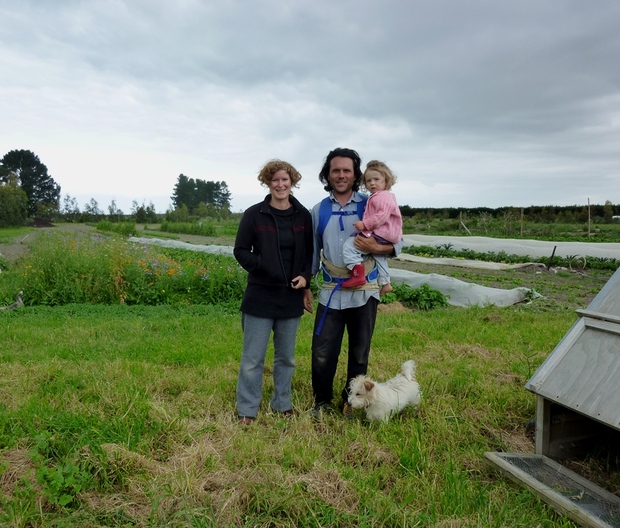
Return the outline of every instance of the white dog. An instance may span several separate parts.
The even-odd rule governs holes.
[[[358,376],[350,381],[348,403],[353,409],[365,408],[367,419],[372,420],[379,420],[388,421],[391,416],[400,412],[408,405],[418,405],[422,399],[419,385],[415,379],[415,363],[412,359],[404,363],[401,368],[401,373],[384,383],[376,382],[364,375]]]

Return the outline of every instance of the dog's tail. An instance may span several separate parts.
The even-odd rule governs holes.
[[[401,370],[402,374],[410,381],[412,381],[415,373],[416,365],[414,361],[413,360],[409,360],[402,364]]]

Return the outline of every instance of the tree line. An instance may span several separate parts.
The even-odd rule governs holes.
[[[508,217],[518,219],[522,217],[524,221],[539,223],[584,223],[590,220],[597,223],[614,221],[620,214],[620,204],[613,205],[609,200],[603,204],[560,206],[532,206],[520,208],[512,207],[489,208],[485,207],[469,208],[413,208],[406,205],[400,207],[402,216],[420,221],[443,220],[461,220],[471,218],[480,218],[503,219]]]
[[[162,220],[162,215],[158,215],[152,203],[139,205],[137,201],[133,201],[130,215],[125,215],[113,199],[105,213],[93,197],[81,209],[75,198],[65,194],[61,204],[61,188],[50,175],[45,164],[31,150],[11,150],[0,159],[0,227],[25,225],[29,219],[38,218],[76,222],[98,221],[104,218],[113,221],[122,221],[130,218],[138,223],[154,223]],[[226,217],[230,215],[231,194],[226,183],[222,181],[195,180],[180,173],[171,197],[172,205],[165,214],[166,219],[172,221],[185,221],[193,218]]]
[[[134,200],[129,216],[120,210],[113,199],[106,212],[101,210],[96,200],[92,199],[80,209],[76,199],[66,194],[61,202],[61,190],[37,155],[28,150],[12,150],[3,156],[0,162],[0,227],[25,225],[29,218],[39,217],[50,220],[57,219],[72,222],[98,221],[104,218],[113,221],[122,221],[130,218],[139,223],[155,223],[163,219],[156,212],[153,204],[139,204]],[[614,221],[620,214],[620,205],[607,201],[602,205],[542,206],[489,208],[485,207],[471,208],[413,208],[406,205],[399,206],[403,217],[422,222],[435,220],[492,219],[521,218],[525,221],[543,223],[582,223],[590,221],[597,223]],[[209,181],[191,178],[181,173],[178,177],[171,196],[172,205],[164,215],[167,221],[184,222],[202,218],[230,218],[231,194],[225,181]]]

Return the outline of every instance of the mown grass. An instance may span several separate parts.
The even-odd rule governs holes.
[[[241,429],[235,421],[235,388],[240,349],[239,315],[206,306],[159,306],[153,307],[69,305],[57,307],[36,307],[0,314],[3,376],[0,385],[0,438],[4,471],[0,477],[1,502],[0,521],[8,526],[77,526],[379,526],[572,526],[530,495],[484,466],[484,451],[528,451],[532,448],[522,431],[534,412],[534,399],[522,386],[573,321],[565,314],[543,319],[525,309],[471,308],[415,312],[390,306],[380,312],[371,359],[371,373],[379,380],[393,375],[405,359],[416,359],[424,404],[385,425],[366,423],[361,415],[352,423],[333,413],[320,422],[311,420],[310,354],[311,316],[303,317],[297,351],[297,371],[294,378],[294,405],[299,415],[289,421],[270,413],[266,403],[273,381],[265,376],[265,398],[256,423]],[[52,468],[56,477],[73,473],[82,485],[75,493],[70,485],[52,486],[40,474],[41,467]],[[337,384],[343,384],[341,363]]]
[[[34,230],[30,227],[14,227],[10,228],[0,228],[0,244],[6,244],[11,243],[14,239],[26,237],[30,233]]]
[[[553,511],[528,492],[485,465],[485,451],[533,452],[533,446],[523,433],[526,422],[535,415],[535,397],[522,387],[575,321],[575,313],[560,306],[533,303],[506,308],[442,308],[426,312],[408,310],[397,304],[381,305],[370,360],[370,374],[379,380],[393,376],[406,359],[415,359],[424,399],[418,410],[409,409],[387,424],[367,423],[361,413],[351,422],[334,413],[314,422],[308,412],[313,403],[310,379],[312,316],[303,316],[296,351],[297,370],[293,379],[295,418],[286,420],[270,412],[272,349],[268,352],[263,401],[256,421],[249,428],[236,425],[235,388],[241,349],[240,316],[230,303],[169,302],[152,305],[132,304],[114,298],[110,304],[58,303],[53,306],[31,302],[24,308],[0,314],[0,526],[30,527],[137,526],[143,527],[282,526],[575,527],[573,523]],[[108,238],[97,247],[113,248],[96,268],[101,275],[110,268],[108,261],[134,262],[116,242]],[[26,264],[38,261],[27,258],[0,276],[0,291],[16,287]],[[33,259],[40,250],[56,260],[65,257],[44,244],[33,248]],[[172,252],[166,256],[184,270],[185,256]],[[345,358],[339,364],[336,390],[344,384]],[[72,260],[92,262],[86,250],[77,252]],[[46,287],[70,281],[57,275]],[[228,263],[216,258],[217,265],[227,270]]]

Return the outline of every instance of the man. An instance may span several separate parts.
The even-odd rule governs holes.
[[[337,148],[329,153],[318,177],[329,194],[328,203],[319,203],[312,210],[314,238],[314,254],[312,275],[323,269],[324,283],[319,296],[312,343],[312,382],[314,398],[313,416],[319,417],[323,409],[329,405],[333,398],[333,384],[345,328],[348,334],[348,348],[347,381],[341,393],[343,414],[348,415],[351,411],[347,404],[347,387],[351,379],[367,372],[371,340],[374,329],[379,299],[379,287],[370,264],[366,285],[357,288],[343,289],[339,285],[350,276],[342,258],[342,245],[356,230],[352,224],[362,218],[366,197],[358,192],[362,177],[361,160],[356,151],[345,148]],[[360,252],[393,255],[399,252],[403,244],[379,244],[374,238],[356,237],[355,244]]]

